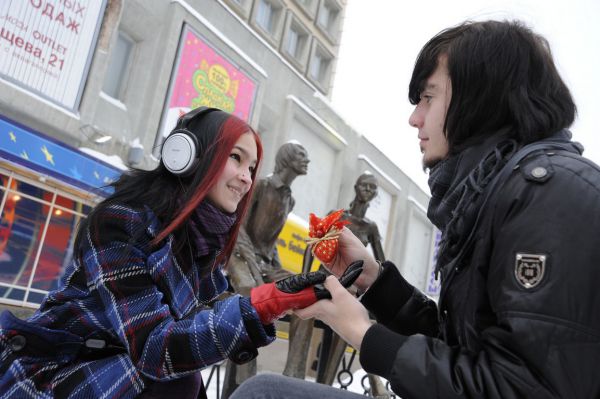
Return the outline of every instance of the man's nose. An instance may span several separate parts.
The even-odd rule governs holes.
[[[423,122],[423,118],[417,107],[415,107],[409,118],[408,122],[411,127],[418,128],[422,127]]]

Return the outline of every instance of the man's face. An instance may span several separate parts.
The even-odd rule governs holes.
[[[420,99],[409,119],[409,124],[418,129],[418,137],[420,141],[420,148],[423,155],[422,162],[424,167],[428,168],[432,167],[447,156],[449,149],[447,140],[443,130],[444,123],[446,116],[452,93],[450,78],[447,71],[446,61],[444,57],[440,57],[437,68],[427,80],[422,90]]]
[[[300,175],[306,175],[307,173],[308,165],[310,161],[307,152],[304,148],[300,146],[296,146],[295,149],[294,155],[290,163],[291,169],[296,173]]]

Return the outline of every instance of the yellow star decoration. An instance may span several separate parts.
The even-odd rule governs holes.
[[[25,152],[27,151],[21,151],[23,152],[19,155],[24,159],[29,160],[29,157],[27,153]]]
[[[46,161],[50,163],[54,166],[55,166],[54,159],[53,161],[53,156],[48,150],[45,145],[41,148],[41,150],[44,154],[46,158]]]
[[[15,134],[11,131],[10,130],[9,134],[11,141],[15,142],[16,144],[16,138]]]

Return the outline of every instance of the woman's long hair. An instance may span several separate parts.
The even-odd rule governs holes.
[[[226,261],[232,253],[240,226],[246,213],[254,187],[256,175],[262,158],[262,144],[259,136],[248,124],[236,117],[222,111],[216,111],[190,121],[186,129],[195,134],[204,149],[192,175],[185,177],[179,177],[170,173],[161,162],[156,169],[148,171],[136,169],[124,174],[113,184],[115,192],[95,207],[80,227],[75,243],[76,251],[80,246],[83,231],[99,222],[103,210],[114,204],[123,204],[136,207],[148,206],[161,222],[162,230],[151,243],[155,245],[162,241],[170,234],[174,234],[177,242],[174,253],[184,259],[186,255],[183,249],[193,244],[186,232],[186,226],[192,213],[206,197],[208,193],[217,182],[224,169],[235,143],[244,133],[251,133],[254,137],[257,148],[257,164],[251,176],[252,180],[251,188],[239,203],[236,212],[236,221],[231,230],[229,238],[219,255],[215,264],[220,264]]]
[[[452,89],[452,95],[445,121],[444,128],[451,154],[455,154],[506,127],[518,142],[525,144],[545,138],[572,124],[575,118],[576,108],[569,90],[558,73],[547,41],[518,21],[485,21],[481,22],[466,22],[458,26],[444,30],[432,38],[422,49],[416,61],[409,87],[409,99],[412,104],[418,104],[426,81],[440,64],[440,58],[445,56]]]

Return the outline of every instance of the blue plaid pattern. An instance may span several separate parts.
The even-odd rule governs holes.
[[[82,256],[68,264],[57,291],[50,292],[37,313],[25,322],[4,313],[0,319],[0,398],[133,398],[142,392],[148,380],[168,380],[187,375],[227,358],[236,359],[240,350],[252,351],[273,341],[275,334],[273,326],[263,326],[249,300],[238,295],[214,302],[228,286],[220,267],[213,267],[216,253],[196,260],[194,266],[184,270],[173,255],[173,237],[169,236],[161,246],[153,247],[149,244],[159,231],[158,221],[149,209],[134,209],[123,206],[111,206],[105,210],[97,225],[88,229],[85,242],[79,250]],[[89,338],[104,339],[110,347],[102,356],[82,352],[82,342]],[[30,337],[25,349],[15,353],[9,341],[18,334]]]

